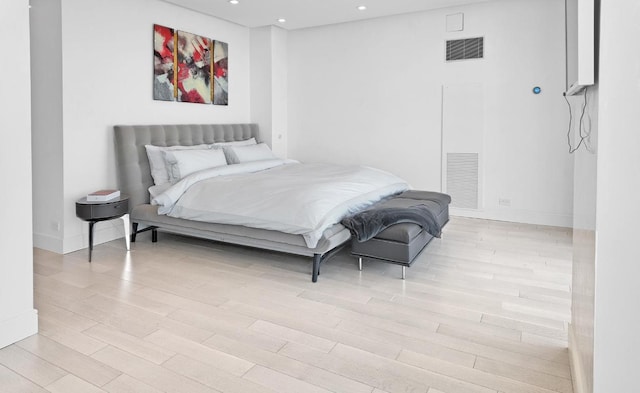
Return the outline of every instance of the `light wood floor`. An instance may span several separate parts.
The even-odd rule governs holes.
[[[100,392],[188,392],[357,392],[500,393],[572,392],[567,346],[567,324],[570,317],[571,229],[543,227],[454,217],[447,227],[442,240],[434,240],[407,273],[407,281],[400,280],[400,267],[367,261],[363,273],[357,270],[356,261],[345,251],[324,265],[318,283],[310,283],[310,259],[224,245],[160,233],[157,245],[144,233],[127,256],[122,239],[95,247],[92,265],[86,262],[86,250],[62,256],[35,250],[35,303],[39,311],[40,333],[0,351],[0,392],[34,392],[87,393]]]

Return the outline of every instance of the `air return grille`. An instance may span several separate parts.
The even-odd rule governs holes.
[[[454,61],[472,59],[479,59],[484,57],[484,49],[483,36],[478,38],[474,38],[454,40],[448,40],[446,43],[446,61]]]
[[[461,208],[478,209],[478,153],[447,153],[447,189],[446,191],[452,198],[451,206]]]

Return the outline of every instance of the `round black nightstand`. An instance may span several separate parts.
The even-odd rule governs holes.
[[[130,236],[129,207],[129,198],[126,194],[121,196],[107,201],[87,201],[86,196],[76,202],[76,214],[78,218],[89,222],[89,263],[91,261],[93,246],[93,227],[96,222],[122,218],[124,223],[125,239],[127,250],[130,250]]]

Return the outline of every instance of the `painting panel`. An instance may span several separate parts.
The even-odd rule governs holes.
[[[214,57],[213,68],[214,81],[213,86],[213,105],[228,105],[228,44],[220,41],[214,41],[213,59]]]
[[[175,101],[175,33],[174,29],[159,25],[154,25],[154,75],[153,96],[154,100]]]
[[[211,40],[208,38],[189,33],[178,31],[177,36],[177,99],[181,102],[185,102],[209,104],[212,102],[211,97]]]

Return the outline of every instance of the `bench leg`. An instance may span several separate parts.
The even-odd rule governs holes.
[[[358,260],[358,266],[360,271],[362,271],[363,267],[362,262],[362,257],[359,257]]]
[[[406,266],[402,266],[402,279],[405,280],[406,276]]]

